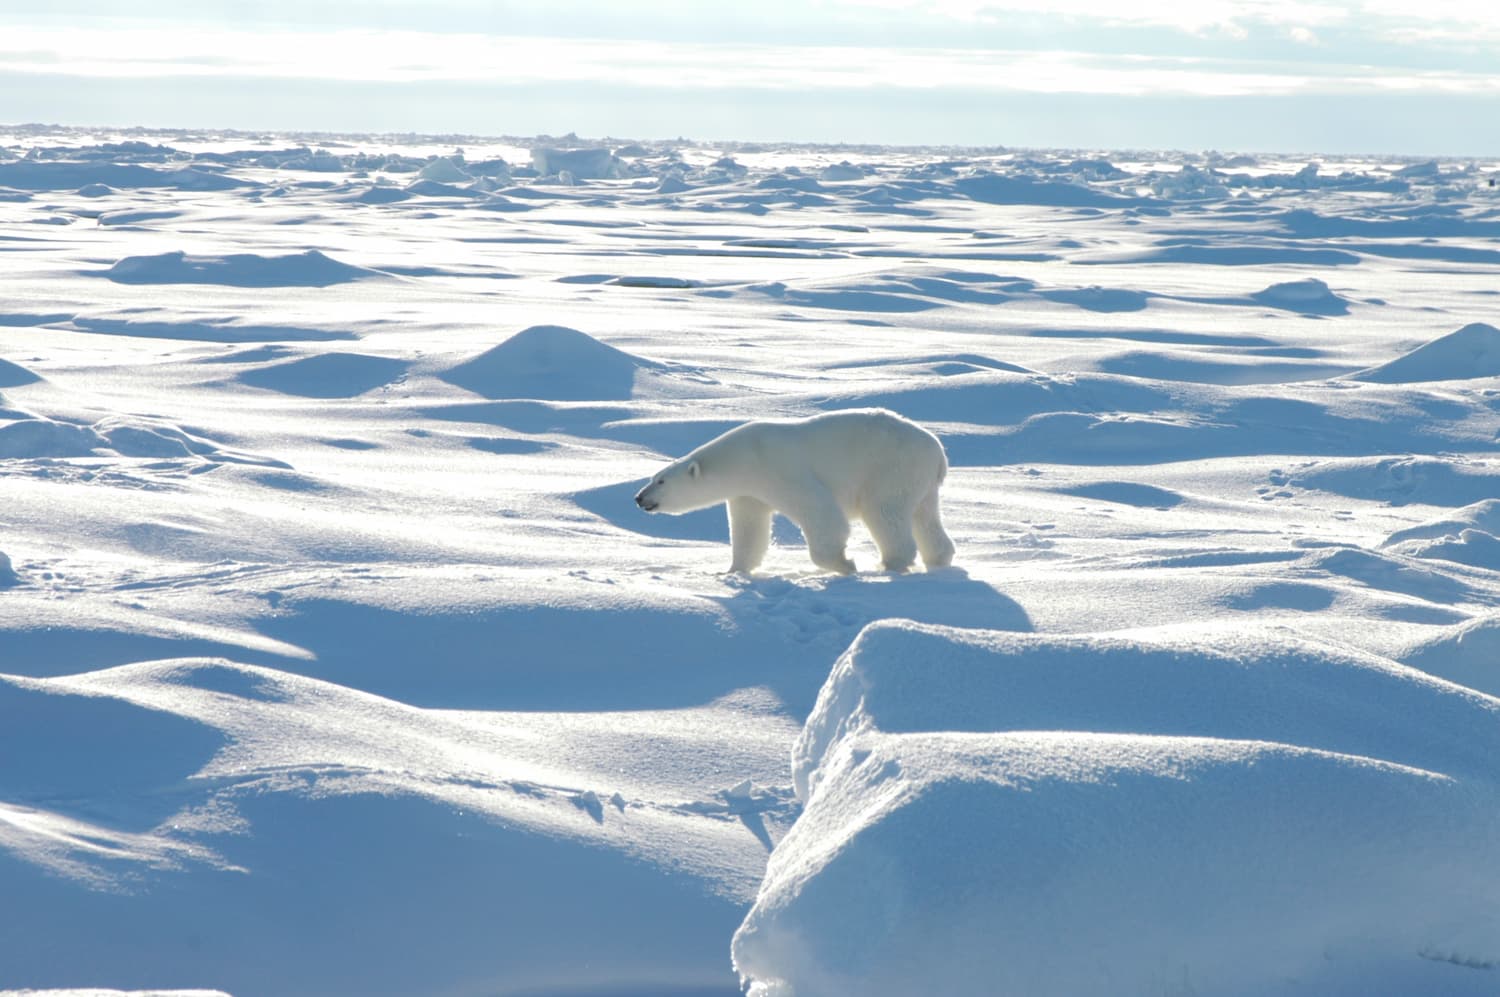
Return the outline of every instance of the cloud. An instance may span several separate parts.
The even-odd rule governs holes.
[[[594,82],[643,87],[661,86],[756,90],[927,89],[959,88],[1010,93],[1169,94],[1221,96],[1359,92],[1375,86],[1386,92],[1500,93],[1500,79],[1493,74],[1452,70],[1417,71],[1331,63],[981,48],[906,48],[865,46],[752,45],[361,30],[316,32],[179,26],[16,30],[0,41],[0,70],[118,78],[225,75],[351,81],[540,84]],[[1298,41],[1315,41],[1310,31]]]

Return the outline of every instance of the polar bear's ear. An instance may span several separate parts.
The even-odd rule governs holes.
[[[691,461],[687,468],[690,478],[695,480],[701,476],[701,468],[699,462],[695,461]]]

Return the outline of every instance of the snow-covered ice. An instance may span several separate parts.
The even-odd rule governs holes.
[[[744,982],[767,996],[905,993],[1489,994],[1500,988],[1496,749],[1500,747],[1500,249],[1499,163],[744,145],[86,131],[13,126],[0,135],[0,965],[0,993],[730,995]],[[941,494],[954,568],[835,577],[811,570],[797,527],[779,518],[760,574],[730,576],[723,510],[652,518],[631,501],[653,469],[744,421],[879,406],[919,421],[942,439],[952,465]],[[873,565],[875,547],[857,526],[850,556]]]
[[[1408,992],[1458,992],[1452,964],[1490,966],[1500,958],[1500,897],[1491,871],[1500,859],[1494,816],[1500,793],[1492,768],[1500,740],[1500,701],[1392,662],[1254,628],[1175,625],[1146,634],[1051,637],[885,622],[868,626],[835,668],[793,752],[793,775],[805,812],[774,854],[755,908],[735,939],[735,961],[760,994],[1083,993],[1370,993],[1397,979]],[[1492,993],[1494,979],[1475,973],[1466,992]]]

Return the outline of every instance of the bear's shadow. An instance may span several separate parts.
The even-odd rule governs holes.
[[[813,572],[790,576],[726,576],[732,594],[715,598],[732,617],[739,635],[757,644],[756,637],[784,650],[766,663],[780,659],[789,669],[771,667],[764,676],[794,715],[807,716],[830,667],[866,625],[885,618],[961,628],[1031,632],[1035,628],[1024,608],[1013,599],[958,567],[898,574],[870,571],[844,576]]]

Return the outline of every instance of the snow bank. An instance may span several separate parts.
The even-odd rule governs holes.
[[[1500,615],[1490,614],[1446,630],[1439,636],[1417,642],[1400,655],[1402,662],[1452,682],[1466,686],[1492,696],[1500,697]]]
[[[1500,957],[1500,880],[1493,759],[1500,744],[1500,702],[1388,661],[1299,641],[1189,627],[1134,637],[1044,637],[887,621],[869,626],[836,665],[793,752],[794,780],[807,809],[773,855],[760,896],[734,940],[735,965],[762,995],[1155,993],[1175,985],[1213,994],[1361,992],[1407,978],[1413,991],[1482,992],[1494,975],[1452,966],[1490,964]]]
[[[835,666],[793,752],[793,775],[799,799],[812,798],[826,753],[850,732],[872,726],[886,732],[1077,730],[1273,741],[1374,758],[1437,771],[1488,772],[1500,748],[1500,703],[1463,694],[1385,659],[1265,634],[1184,627],[1142,639],[1105,636],[1074,637],[960,630],[890,621],[869,625]]]
[[[1500,329],[1485,323],[1477,322],[1468,324],[1454,332],[1430,342],[1403,356],[1384,364],[1350,375],[1350,379],[1382,383],[1400,383],[1468,379],[1500,375]]]
[[[342,263],[316,250],[279,256],[264,256],[256,254],[234,254],[226,256],[189,256],[181,250],[157,255],[126,257],[116,262],[104,275],[114,282],[129,284],[156,284],[201,283],[245,287],[325,286],[387,275],[377,271]]]

